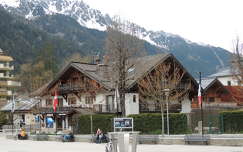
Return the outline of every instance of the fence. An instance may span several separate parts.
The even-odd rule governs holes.
[[[190,129],[192,133],[198,133],[199,131],[198,123],[203,120],[203,127],[204,133],[211,134],[217,134],[221,133],[220,124],[220,117],[219,112],[221,111],[209,110],[203,110],[203,112],[201,113],[201,111],[199,108],[198,110],[194,110],[192,113],[188,114],[189,120],[188,126]],[[204,116],[201,116],[201,114],[202,114]]]

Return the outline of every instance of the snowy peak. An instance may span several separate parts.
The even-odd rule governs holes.
[[[104,14],[103,14],[98,10],[93,9],[91,8],[81,0],[1,0],[0,3],[3,7],[9,11],[14,12],[21,15],[26,17],[28,19],[32,19],[39,16],[49,15],[56,14],[61,14],[69,16],[75,19],[80,25],[95,29],[102,30],[102,31],[106,29],[106,25],[110,24],[111,23],[111,19],[108,15]]]
[[[1,0],[0,3],[2,6],[7,7],[16,7],[14,8],[19,7],[20,3],[20,0]]]
[[[65,15],[71,17],[77,21],[81,25],[88,28],[95,29],[105,31],[107,26],[111,25],[112,21],[111,17],[107,14],[104,14],[98,10],[92,8],[81,0],[0,0],[0,5],[10,12],[18,14],[23,16],[28,19],[35,19],[36,17],[48,15],[59,14]],[[173,53],[173,50],[177,50],[179,48],[186,48],[186,50],[190,50],[193,47],[203,46],[199,44],[194,43],[179,36],[161,31],[150,31],[136,24],[131,23],[135,28],[137,32],[137,36],[142,39],[158,47],[160,51],[168,51]],[[221,63],[220,58],[217,53],[213,53],[219,61]],[[197,60],[194,56],[192,60]],[[187,58],[192,58],[191,56],[187,56]]]
[[[33,19],[39,16],[58,14],[62,14],[74,18],[79,24],[88,28],[104,31],[108,25],[111,25],[112,21],[111,17],[107,14],[102,14],[99,10],[93,9],[88,5],[81,0],[0,0],[0,4],[7,10],[23,16],[28,19]],[[158,41],[157,39],[158,35],[162,36],[169,36],[164,32],[158,32],[148,31],[144,28],[136,24],[132,23],[135,27],[138,32],[137,36],[141,39],[145,40],[154,45],[160,48],[169,50],[169,48],[166,44],[166,41]]]

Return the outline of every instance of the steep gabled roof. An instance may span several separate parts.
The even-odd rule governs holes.
[[[229,91],[232,96],[237,102],[238,104],[243,105],[243,87],[241,86],[225,86],[225,88]]]
[[[47,89],[50,89],[53,85],[57,83],[60,78],[71,68],[73,68],[77,70],[85,75],[91,79],[95,80],[96,81],[102,85],[105,88],[109,90],[112,89],[112,84],[110,80],[103,77],[103,74],[97,72],[97,64],[93,64],[77,62],[71,62],[62,70],[57,74],[56,78],[47,85]]]
[[[31,110],[34,106],[38,104],[41,101],[31,98],[17,98],[15,101],[15,111],[27,111]],[[12,107],[12,102],[7,103],[5,106],[4,105],[1,109],[1,111],[11,111]]]
[[[73,67],[74,67],[84,74],[85,74],[92,79],[95,80],[107,89],[112,89],[114,87],[113,84],[110,79],[109,75],[105,77],[106,74],[103,73],[110,71],[109,70],[108,68],[103,70],[98,71],[99,66],[106,66],[106,65],[89,64],[76,63],[72,63]],[[109,71],[105,71],[107,70]]]
[[[179,66],[185,70],[187,75],[193,80],[193,83],[197,85],[197,83],[196,81],[190,74],[182,65],[172,54],[168,53],[163,53],[165,54],[160,54],[149,56],[142,57],[134,59],[133,63],[134,72],[129,75],[128,76],[129,81],[128,82],[128,89],[131,88],[141,79],[147,74],[153,70],[156,67],[160,64],[164,62],[167,59],[171,57],[172,58],[176,61]],[[132,65],[131,66],[132,68]]]
[[[127,74],[128,81],[127,82],[128,90],[132,87],[142,78],[148,73],[152,71],[155,67],[162,63],[167,59],[171,57],[184,69],[189,77],[193,80],[194,84],[198,85],[197,84],[196,80],[192,77],[180,63],[172,54],[165,53],[163,54],[159,54],[150,56],[146,56],[137,58],[134,58],[129,60],[129,64]],[[55,79],[48,84],[46,88],[49,89],[58,82],[58,81],[70,68],[74,68],[88,77],[96,81],[102,86],[106,89],[109,90],[115,89],[115,85],[113,80],[112,82],[112,76],[114,80],[114,76],[113,73],[114,73],[110,67],[106,65],[92,64],[76,62],[71,62],[71,63],[67,65],[64,69],[60,71]],[[99,66],[103,66],[107,67],[102,70],[99,70]]]
[[[201,86],[204,91],[205,91],[210,88],[213,84],[217,82],[218,83],[220,83],[223,87],[223,85],[217,78],[211,77],[213,78],[202,78],[201,82]],[[199,80],[196,81],[199,83]]]

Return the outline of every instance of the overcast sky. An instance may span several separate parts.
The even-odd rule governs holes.
[[[194,42],[198,42],[212,45],[222,47],[231,51],[232,49],[232,41],[238,35],[243,41],[243,0],[83,0],[93,8],[98,9],[105,13],[112,15],[119,15],[123,18],[127,19],[140,25],[150,30],[158,31],[163,30],[163,31],[179,35]]]

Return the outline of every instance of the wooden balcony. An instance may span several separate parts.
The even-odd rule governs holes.
[[[11,96],[12,95],[12,91],[8,90],[0,90],[0,96]]]
[[[0,64],[0,70],[6,70],[7,71],[14,70],[14,66],[8,65]]]
[[[93,111],[96,113],[117,113],[118,111],[116,107],[115,109],[115,107],[111,105],[97,104],[98,105],[93,105]]]
[[[160,112],[161,111],[160,104],[139,104],[139,111],[142,112]]]
[[[84,87],[80,87],[82,86],[75,84],[70,84],[72,83],[68,84],[63,84],[58,87],[58,90],[60,94],[65,94],[73,92],[80,92],[85,90]]]
[[[74,109],[76,108],[70,107],[57,107],[56,112],[53,111],[55,110],[51,107],[42,107],[38,108],[35,112],[35,113],[40,114],[70,114],[74,112],[76,111]]]

